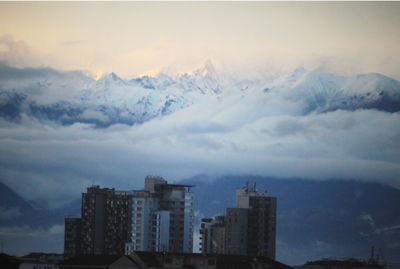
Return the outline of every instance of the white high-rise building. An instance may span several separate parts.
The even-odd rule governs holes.
[[[152,251],[169,251],[170,211],[164,210],[160,210],[160,199],[157,197],[146,191],[132,191],[132,234],[131,243],[127,244],[127,254],[134,250],[145,251],[151,250]]]
[[[136,191],[131,191],[132,199],[132,235],[131,242],[126,244],[125,252],[129,253],[136,250],[141,251],[163,251],[191,253],[193,249],[193,221],[194,217],[193,208],[193,195],[190,191],[191,185],[168,184],[167,181],[160,177],[152,177],[148,176],[145,180],[145,186],[144,190]]]

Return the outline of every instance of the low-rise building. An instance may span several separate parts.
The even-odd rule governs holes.
[[[68,259],[59,265],[59,269],[136,269],[140,268],[129,256],[121,255],[79,255]]]
[[[20,257],[12,256],[4,253],[0,253],[0,268],[3,269],[59,269],[58,264],[64,261],[64,257],[62,254],[50,253],[30,253],[27,255]]]
[[[19,266],[21,262],[17,257],[9,255],[4,253],[0,253],[0,264],[2,269],[19,269]]]
[[[60,265],[60,269],[157,269],[161,268],[170,269],[182,269],[186,268],[201,269],[288,269],[294,268],[265,257],[253,256],[229,255],[217,255],[213,254],[207,255],[197,253],[181,253],[159,252],[151,252],[135,251],[128,255],[119,256],[111,255],[81,255],[67,260]]]

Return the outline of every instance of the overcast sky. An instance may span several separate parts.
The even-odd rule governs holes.
[[[400,3],[396,2],[215,2],[72,2],[24,2],[0,2],[0,59],[22,66],[52,66],[57,68],[86,70],[94,76],[113,71],[127,77],[155,73],[159,71],[180,72],[192,71],[207,59],[212,59],[218,70],[249,72],[267,72],[292,69],[302,66],[312,70],[330,71],[345,74],[378,72],[400,79],[399,59],[400,49]]]

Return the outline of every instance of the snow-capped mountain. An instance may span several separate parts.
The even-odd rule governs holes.
[[[107,122],[111,123],[118,122],[132,124],[143,122],[159,116],[167,115],[196,103],[198,103],[215,98],[220,93],[218,83],[207,71],[203,73],[196,71],[192,75],[186,74],[181,75],[175,80],[164,74],[159,74],[154,77],[145,76],[126,81],[122,79],[113,73],[104,76],[97,81],[93,82],[92,86],[87,89],[82,91],[73,99],[72,103],[78,107],[82,107],[86,110],[95,111],[103,114],[102,118]],[[206,66],[208,70],[214,67]]]
[[[207,61],[204,66],[191,73],[185,73],[173,78],[161,73],[153,77],[144,76],[129,80],[125,80],[114,73],[106,74],[96,81],[79,71],[62,72],[47,68],[30,68],[20,69],[2,64],[0,79],[0,116],[8,120],[18,120],[22,113],[44,120],[49,120],[71,125],[76,122],[92,123],[99,127],[106,127],[116,123],[133,125],[168,115],[196,104],[205,106],[199,109],[205,111],[212,106],[218,106],[210,109],[216,113],[228,113],[231,118],[256,118],[265,116],[271,113],[284,113],[306,114],[311,112],[320,113],[340,109],[348,110],[363,109],[375,109],[391,112],[400,111],[400,81],[378,74],[366,74],[347,77],[339,75],[308,71],[302,68],[297,69],[290,73],[272,79],[233,81],[227,84],[222,84],[216,71],[211,62]],[[294,108],[283,110],[279,107],[281,102],[292,103]]]
[[[308,111],[313,111],[322,112],[340,109],[351,110],[362,108],[373,108],[391,112],[400,111],[400,82],[391,78],[375,73],[358,75],[351,77],[340,76],[340,75],[306,71],[307,70],[301,68],[296,70],[288,76],[278,79],[272,83],[271,89],[280,92],[286,97],[292,100],[301,100],[306,103]]]
[[[194,71],[192,74],[184,74],[178,77],[177,81],[180,88],[182,88],[188,91],[199,91],[204,94],[219,94],[222,92],[218,76],[216,71],[211,62],[207,61],[204,66],[204,67]]]
[[[104,75],[98,80],[92,83],[90,86],[91,89],[96,89],[94,90],[101,89],[112,89],[116,87],[126,86],[127,84],[127,82],[126,82],[116,74],[112,72],[112,73]]]

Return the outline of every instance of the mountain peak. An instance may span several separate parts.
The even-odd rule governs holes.
[[[307,70],[303,67],[300,67],[296,68],[293,72],[294,75],[301,75],[307,72]]]
[[[116,73],[112,72],[107,74],[106,74],[101,77],[101,79],[104,79],[117,81],[122,80]]]
[[[110,73],[104,74],[104,75],[100,77],[100,79],[96,81],[96,85],[99,86],[106,86],[108,87],[112,85],[125,85],[126,83],[123,79],[119,77],[116,73],[112,72]]]
[[[213,65],[211,60],[209,59],[204,63],[203,67],[198,70],[198,71],[201,75],[205,77],[206,76],[215,77],[217,73]]]

